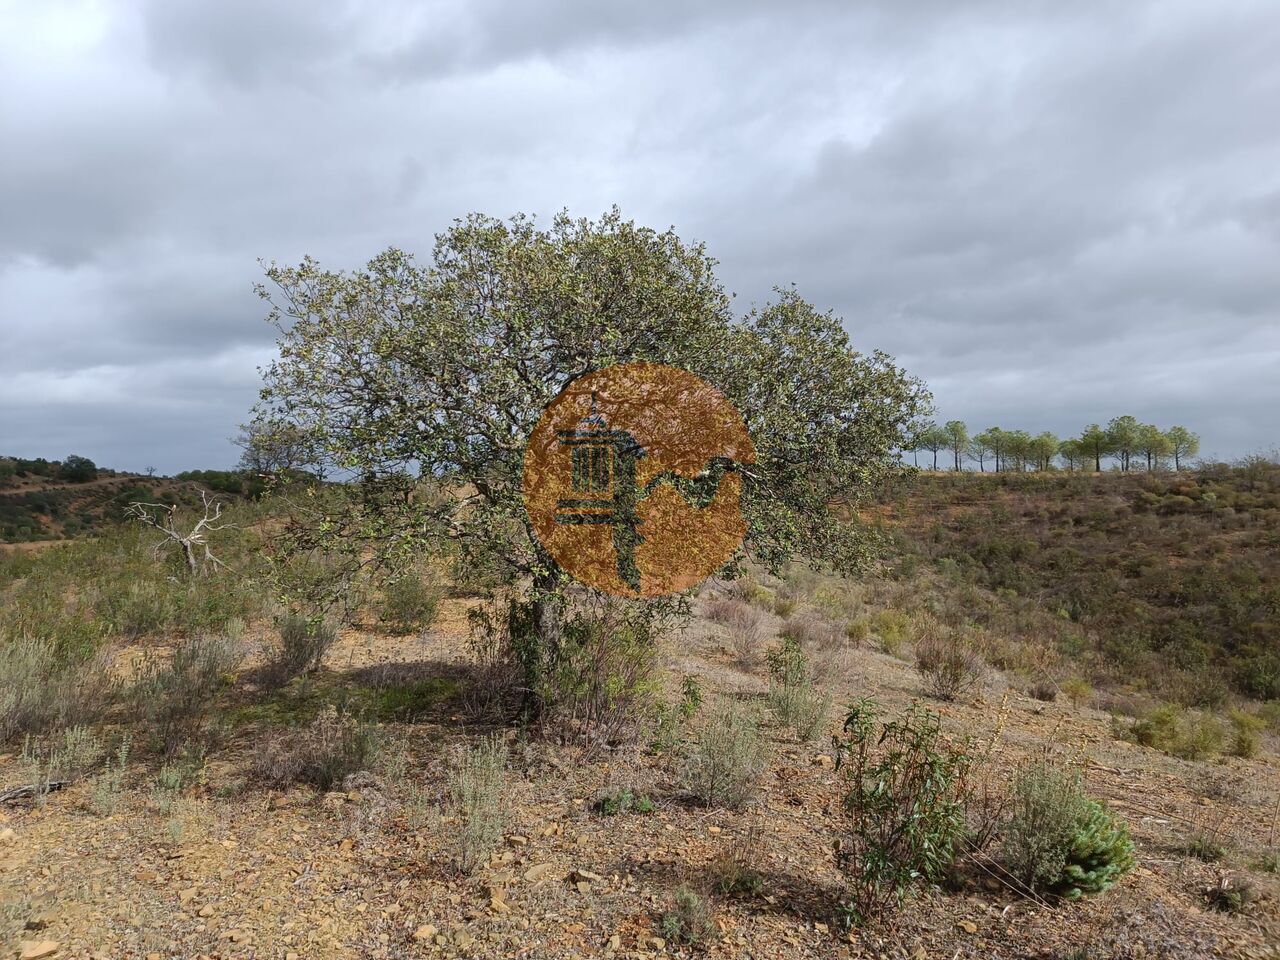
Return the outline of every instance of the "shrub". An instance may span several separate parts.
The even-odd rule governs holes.
[[[687,758],[683,773],[686,785],[692,794],[708,806],[722,806],[735,809],[740,808],[756,795],[760,780],[768,766],[768,750],[760,735],[755,714],[728,700],[721,704],[702,727],[699,739]]]
[[[1216,862],[1222,860],[1227,854],[1227,848],[1224,842],[1218,836],[1216,831],[1197,830],[1179,847],[1180,851],[1186,855],[1205,862]]]
[[[115,813],[119,805],[119,800],[124,791],[124,782],[132,740],[127,735],[119,744],[113,758],[108,758],[105,768],[102,772],[93,778],[89,801],[89,808],[103,817]]]
[[[837,744],[840,767],[846,772],[848,788],[843,801],[848,820],[848,842],[842,845],[839,860],[849,880],[849,901],[844,908],[850,923],[875,921],[900,905],[917,881],[938,882],[951,867],[966,832],[967,775],[973,760],[966,749],[943,742],[938,715],[917,706],[895,719],[879,722],[875,701],[864,699],[854,704],[845,722],[843,739]]]
[[[457,864],[462,871],[470,873],[483,864],[501,839],[507,819],[505,790],[506,751],[500,737],[494,736],[485,739],[464,754],[461,761],[450,776],[448,786],[448,811],[457,825],[452,835]]]
[[[904,612],[894,609],[884,609],[875,614],[871,623],[871,629],[882,652],[895,656],[899,653],[909,638],[911,624],[909,618]]]
[[[1167,705],[1158,708],[1129,727],[1126,733],[1128,738],[1141,745],[1148,746],[1187,760],[1199,760],[1220,751],[1223,741],[1223,732],[1216,720],[1208,715],[1181,711],[1176,707]]]
[[[798,645],[815,647],[822,649],[840,644],[841,636],[840,631],[833,625],[818,615],[811,613],[803,613],[787,620],[783,625],[780,634],[784,639],[794,640]]]
[[[269,653],[263,676],[269,686],[281,686],[305,672],[314,672],[320,668],[325,654],[336,640],[337,632],[334,626],[324,621],[295,614],[288,614],[279,621],[279,646]]]
[[[869,622],[864,616],[848,621],[845,627],[845,638],[856,646],[868,641],[871,634],[871,627]]]
[[[698,945],[712,938],[717,931],[710,908],[704,899],[686,886],[681,886],[674,893],[672,905],[661,917],[660,928],[665,938],[674,942],[690,945]]]
[[[713,620],[727,627],[737,663],[745,669],[753,665],[757,658],[757,651],[763,635],[763,617],[760,611],[745,600],[732,597],[723,597],[712,601],[707,608],[708,616]]]
[[[969,692],[981,680],[984,665],[980,657],[955,637],[946,637],[935,631],[930,631],[915,647],[916,667],[925,680],[928,692],[939,700],[952,701]]]
[[[650,814],[656,810],[656,806],[651,798],[645,793],[636,794],[630,789],[623,789],[617,791],[606,793],[598,798],[593,805],[594,810],[604,816],[612,816],[631,813],[640,814]]]
[[[1073,676],[1065,680],[1061,686],[1062,692],[1076,709],[1091,699],[1093,695],[1093,689],[1089,683],[1080,677]]]
[[[556,658],[537,687],[544,707],[544,721],[555,727],[565,739],[619,739],[630,733],[638,721],[651,712],[658,693],[656,627],[643,610],[631,610],[607,601],[598,606],[578,612],[565,624]]]
[[[1028,692],[1031,697],[1042,702],[1051,702],[1055,701],[1058,693],[1058,686],[1048,679],[1041,679],[1035,681],[1029,685]]]
[[[424,630],[432,624],[436,616],[440,595],[438,588],[428,585],[422,576],[414,572],[410,572],[386,584],[383,590],[380,620],[393,634],[408,634]]]
[[[172,756],[184,743],[198,743],[206,732],[211,711],[219,693],[240,661],[241,651],[238,644],[227,637],[193,637],[179,644],[168,662],[162,662],[149,653],[140,665],[130,694],[137,712],[147,723],[159,747],[166,756]]]
[[[719,894],[730,897],[743,897],[756,896],[763,892],[765,884],[764,878],[757,866],[761,839],[758,824],[752,824],[745,834],[737,838],[728,851],[717,858],[712,865],[713,888]]]
[[[1134,866],[1133,845],[1124,824],[1114,819],[1099,803],[1085,794],[1078,774],[1041,762],[1025,765],[1016,776],[1011,801],[1011,814],[1002,827],[1003,858],[1009,870],[1032,889],[1047,891],[1071,899],[1105,891]]]
[[[816,688],[807,658],[798,642],[791,637],[769,652],[767,659],[770,678],[769,705],[781,723],[790,727],[801,742],[809,742],[820,732],[831,705],[831,695]]]
[[[1246,911],[1256,898],[1256,889],[1253,882],[1243,877],[1223,875],[1217,883],[1205,889],[1205,896],[1211,908],[1228,913],[1241,913]]]
[[[305,783],[325,792],[339,785],[350,775],[372,769],[379,755],[380,740],[375,729],[330,704],[325,707],[308,726],[267,743],[255,756],[254,771],[257,778],[276,786]]]
[[[55,786],[81,779],[102,760],[106,752],[99,738],[86,728],[77,726],[65,729],[60,737],[55,738],[43,748],[28,737],[24,744],[22,762],[26,770],[26,778],[35,786],[33,797],[38,806]]]
[[[792,597],[779,594],[772,598],[772,609],[775,615],[784,618],[790,617],[797,607],[797,600]]]
[[[91,724],[110,708],[118,694],[119,686],[110,671],[104,655],[92,657],[60,650],[52,641],[32,638],[0,642],[0,744],[24,734],[39,734],[51,728]]]
[[[1226,751],[1235,757],[1249,758],[1256,756],[1259,747],[1260,733],[1265,727],[1265,723],[1261,718],[1241,710],[1232,710],[1229,714],[1230,728],[1230,737]]]

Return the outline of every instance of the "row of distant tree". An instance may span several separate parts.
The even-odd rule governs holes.
[[[993,427],[972,435],[964,421],[954,420],[940,425],[928,420],[917,429],[910,443],[918,465],[921,452],[932,454],[932,466],[936,471],[940,454],[953,470],[964,470],[965,462],[975,464],[981,472],[990,468],[996,471],[1050,470],[1059,464],[1067,470],[1101,470],[1105,459],[1113,460],[1122,472],[1143,464],[1148,471],[1164,468],[1171,460],[1174,470],[1199,453],[1200,437],[1181,425],[1162,430],[1153,424],[1143,424],[1130,415],[1113,418],[1105,427],[1095,424],[1088,425],[1079,436],[1063,439],[1048,431],[1037,433]]]

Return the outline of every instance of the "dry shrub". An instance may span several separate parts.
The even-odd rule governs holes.
[[[939,628],[929,630],[917,643],[915,649],[916,667],[925,680],[928,692],[939,700],[952,701],[968,693],[982,678],[984,671],[983,661],[964,641],[954,635],[948,636]]]
[[[686,786],[693,795],[707,806],[720,806],[736,809],[743,807],[756,795],[763,775],[768,767],[769,756],[767,746],[760,736],[758,720],[753,712],[732,701],[724,701],[711,715],[701,729],[699,739],[687,758],[683,773]]]
[[[779,633],[784,638],[792,640],[805,647],[824,649],[840,645],[844,638],[840,629],[817,614],[810,612],[804,612],[788,619]]]
[[[379,739],[375,729],[330,704],[307,726],[270,741],[256,754],[252,770],[256,778],[275,786],[304,783],[326,791],[342,783],[349,775],[371,769],[377,758],[379,750]]]
[[[325,654],[338,637],[336,627],[320,619],[306,617],[296,614],[288,614],[279,621],[279,644],[269,654],[262,676],[266,684],[273,687],[283,686],[295,677],[305,672],[315,672],[321,665]]]
[[[718,934],[711,909],[705,899],[686,886],[681,886],[674,892],[672,904],[661,918],[660,928],[665,938],[674,942],[692,946],[703,944]]]
[[[500,737],[491,736],[466,752],[448,780],[447,812],[456,825],[451,835],[457,865],[462,871],[470,873],[483,864],[501,840],[508,816],[508,806],[505,794],[506,750]]]
[[[52,728],[92,724],[110,708],[119,695],[119,685],[111,671],[108,655],[104,653],[89,657],[67,653],[48,640],[24,638],[0,643],[0,744],[26,734],[39,734]]]
[[[729,597],[721,597],[709,602],[707,609],[708,616],[714,621],[727,627],[737,663],[744,669],[753,665],[758,660],[758,649],[763,637],[763,615],[759,609],[745,600]]]
[[[232,680],[231,675],[240,662],[243,653],[238,642],[227,636],[191,637],[180,644],[166,663],[149,653],[140,664],[130,694],[138,714],[147,724],[159,747],[166,756],[171,756],[186,743],[200,744],[207,731],[211,712],[221,689]]]

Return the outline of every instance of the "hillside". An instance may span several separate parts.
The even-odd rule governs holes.
[[[1179,474],[926,474],[885,496],[880,516],[897,538],[900,565],[923,563],[939,576],[944,593],[972,601],[969,616],[1004,633],[1030,608],[1052,616],[1038,625],[1055,639],[1058,659],[1071,661],[1095,683],[1123,683],[1190,706],[1221,706],[1232,694],[1267,700],[1280,696],[1280,466],[1261,460],[1242,467],[1217,466]],[[974,587],[985,592],[981,599],[968,596]]]
[[[67,480],[59,462],[0,457],[0,543],[17,543],[61,540],[89,535],[120,522],[129,503],[139,501],[190,504],[197,502],[202,488],[232,495],[239,491],[226,489],[225,478],[233,475],[225,471],[195,471],[172,478],[117,471],[92,465],[92,471]]]
[[[867,577],[843,580],[798,567],[703,586],[688,621],[638,647],[630,630],[588,629],[561,665],[562,707],[537,722],[521,717],[500,649],[478,641],[476,614],[497,598],[474,572],[426,560],[403,581],[367,591],[346,622],[317,625],[286,616],[271,592],[266,557],[275,504],[240,501],[210,543],[226,567],[189,580],[143,529],[125,526],[38,552],[0,550],[0,791],[19,787],[0,808],[0,942],[47,944],[53,957],[538,957],[1003,958],[1268,957],[1280,938],[1279,713],[1227,689],[1219,707],[1192,710],[1160,701],[1161,684],[1118,668],[1092,612],[1063,616],[1060,586],[1041,557],[1075,549],[1105,572],[1132,547],[1145,558],[1168,515],[1208,537],[1222,518],[1151,510],[1147,497],[1223,498],[1251,481],[1229,477],[920,477],[881,504],[880,517],[900,543]],[[934,883],[912,883],[904,907],[875,922],[850,923],[851,779],[834,746],[852,706],[870,695],[882,721],[922,708],[941,726],[930,769],[943,780],[951,750],[964,755],[964,848]],[[1029,887],[1012,872],[1011,790],[1044,760],[1073,772],[1133,836],[1135,862],[1112,889],[1073,901]],[[1223,529],[1225,547],[1172,553],[1174,570],[1229,557],[1264,563],[1261,486],[1230,508],[1249,525]],[[932,666],[940,645],[967,654],[956,686]],[[582,624],[608,627],[608,610],[582,600]],[[782,683],[779,650],[803,655]]]

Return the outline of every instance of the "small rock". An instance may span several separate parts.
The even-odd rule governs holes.
[[[608,940],[606,944],[606,950],[613,952],[615,952],[621,949],[621,937],[617,934],[613,934]]]
[[[16,834],[12,828],[5,828],[0,831],[0,845],[12,845],[16,843]]]
[[[525,846],[529,841],[527,837],[522,835],[511,835],[507,837],[507,842],[513,846]]]
[[[552,872],[553,868],[551,864],[544,863],[531,866],[524,874],[524,879],[529,882],[535,882],[544,878]]]
[[[723,829],[718,826],[708,826],[708,833],[712,835],[717,835],[721,833]]]
[[[207,904],[200,908],[197,915],[204,918],[211,917],[214,913],[214,909],[211,904]]]
[[[666,946],[666,941],[662,937],[654,936],[649,939],[649,945],[655,950],[663,950]]]
[[[958,922],[957,926],[966,932],[972,934],[977,932],[978,928],[977,924],[968,920],[963,920]]]
[[[419,941],[429,941],[436,937],[438,931],[437,927],[431,924],[424,924],[415,930],[413,936],[414,940]]]
[[[456,942],[460,948],[466,949],[475,944],[476,939],[473,935],[466,931],[461,931],[456,937]]]
[[[60,948],[60,943],[53,941],[24,941],[19,943],[19,960],[41,960],[57,953]]]

